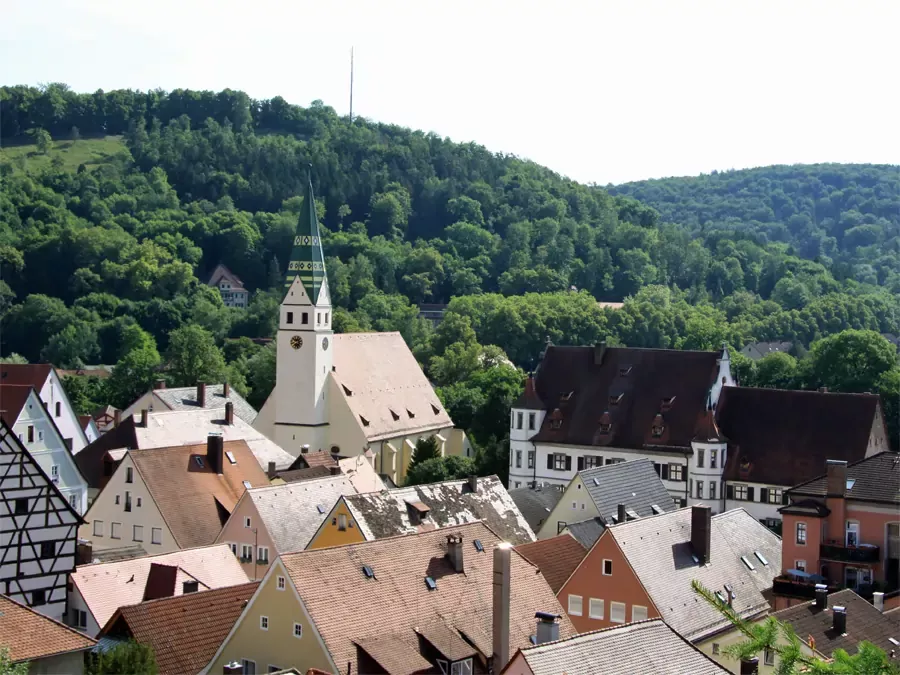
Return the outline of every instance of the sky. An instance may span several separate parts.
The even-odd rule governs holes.
[[[628,0],[417,1],[195,0],[8,0],[0,24],[0,85],[64,82],[79,92],[116,89],[239,89],[258,99],[280,96],[302,106],[318,99],[345,115],[349,107],[350,48],[355,52],[354,115],[427,131],[530,159],[581,182],[602,184],[775,164],[830,162],[900,163],[900,54],[896,46],[900,1]]]

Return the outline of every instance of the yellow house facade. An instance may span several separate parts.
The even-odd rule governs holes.
[[[740,671],[740,662],[736,659],[726,656],[725,651],[731,646],[746,641],[746,637],[737,629],[733,629],[715,636],[711,638],[695,644],[698,649],[722,666],[734,674],[739,675]],[[775,675],[778,665],[778,657],[774,653],[766,654],[760,653],[758,657],[758,675]],[[805,656],[816,656],[820,658],[824,656],[813,650],[804,642],[805,636],[799,636],[801,640],[801,650]],[[777,642],[779,646],[787,646],[787,642],[779,631]],[[761,619],[750,623],[752,626],[761,623],[766,619]]]
[[[359,523],[354,516],[343,495],[332,508],[307,546],[309,550],[362,542],[366,540]]]
[[[585,486],[580,474],[576,474],[569,484],[556,506],[547,517],[537,533],[537,539],[548,539],[559,535],[567,525],[597,517],[601,515]]]
[[[237,663],[243,665],[243,672],[263,673],[294,667],[304,672],[313,667],[329,672],[340,672],[333,662],[292,581],[280,561],[276,560],[271,566],[245,609],[207,667],[200,674],[221,674],[226,664]]]

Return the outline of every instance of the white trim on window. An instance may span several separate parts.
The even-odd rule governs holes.
[[[602,620],[604,618],[605,602],[603,599],[591,598],[589,600],[589,618]]]
[[[278,575],[276,582],[276,589],[283,592],[286,588],[286,580],[284,576]]]
[[[260,618],[260,629],[264,631],[268,631],[269,627],[269,619],[266,615],[261,615]]]
[[[610,609],[610,617],[609,619],[611,623],[625,623],[626,619],[627,607],[626,603],[618,602],[611,602]]]
[[[294,637],[298,638],[302,638],[302,624],[295,622],[293,625],[293,633]]]
[[[583,610],[583,597],[579,595],[568,594],[568,607],[567,611],[569,615],[576,616],[582,616]]]

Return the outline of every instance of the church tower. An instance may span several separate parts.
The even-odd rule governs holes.
[[[329,417],[327,380],[332,369],[332,311],[311,179],[307,183],[284,285],[285,295],[281,303],[277,347],[274,423],[274,441],[295,456],[300,454],[304,445],[308,445],[310,451],[327,450]]]

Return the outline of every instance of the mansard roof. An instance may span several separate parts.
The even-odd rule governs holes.
[[[295,234],[293,247],[285,278],[283,293],[287,294],[295,278],[299,276],[312,303],[317,304],[322,286],[327,283],[321,239],[317,218],[311,176],[308,180]]]
[[[718,373],[719,352],[607,347],[603,344],[595,346],[548,346],[535,379],[535,392],[549,412],[534,440],[538,442],[643,449],[647,446],[688,448],[695,434],[698,419],[706,407],[709,392]],[[661,415],[662,433],[655,436],[653,429],[657,415]],[[606,412],[610,418],[601,422]]]

